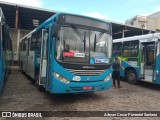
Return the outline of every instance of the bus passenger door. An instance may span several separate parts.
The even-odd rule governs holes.
[[[146,55],[146,51],[145,46],[141,43],[140,43],[141,57],[140,70],[140,76],[143,80],[145,77],[145,64],[146,60],[145,62]]]
[[[145,81],[153,83],[151,82],[154,82],[154,76],[155,62],[155,57],[156,53],[155,55],[156,51],[156,41],[155,43],[154,39],[150,39],[153,40],[145,43],[146,51],[146,57],[145,72]]]
[[[39,85],[41,85],[45,86],[46,81],[46,77],[47,73],[46,75],[47,71],[47,50],[48,46],[47,48],[48,35],[49,35],[47,30],[43,29],[42,32],[42,37],[41,48],[40,63],[40,69],[39,73],[40,71],[39,78]]]

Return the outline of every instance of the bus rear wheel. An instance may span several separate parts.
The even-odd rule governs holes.
[[[132,70],[128,70],[126,76],[127,81],[132,84],[136,84],[138,82],[137,79],[135,70],[131,69]]]

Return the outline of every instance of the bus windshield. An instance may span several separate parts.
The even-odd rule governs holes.
[[[60,62],[78,63],[95,64],[106,64],[110,62],[111,54],[110,54],[112,50],[111,51],[112,42],[111,35],[108,34],[103,32],[85,29],[78,28],[74,26],[75,27],[60,27],[58,38],[56,42],[56,59]]]

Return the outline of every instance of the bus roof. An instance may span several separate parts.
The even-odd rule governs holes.
[[[128,37],[119,39],[115,39],[114,38],[113,43],[123,42],[128,41],[139,40],[151,38],[156,38],[160,39],[160,33],[154,33],[152,34],[142,35],[138,36]]]
[[[40,25],[33,30],[29,33],[20,39],[19,41],[22,42],[23,39],[29,36],[36,31],[37,31],[42,28],[46,25],[53,21],[53,19],[61,14],[75,15],[76,16],[83,17],[91,19],[96,20],[103,22],[104,22],[110,25],[110,26],[112,30],[111,23],[110,22],[100,19],[96,18],[88,17],[90,16],[80,15],[68,13],[60,12],[58,13],[57,13],[53,15]]]

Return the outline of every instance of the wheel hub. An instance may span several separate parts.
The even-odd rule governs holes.
[[[135,74],[134,73],[130,73],[129,76],[130,81],[131,80],[135,80]]]

